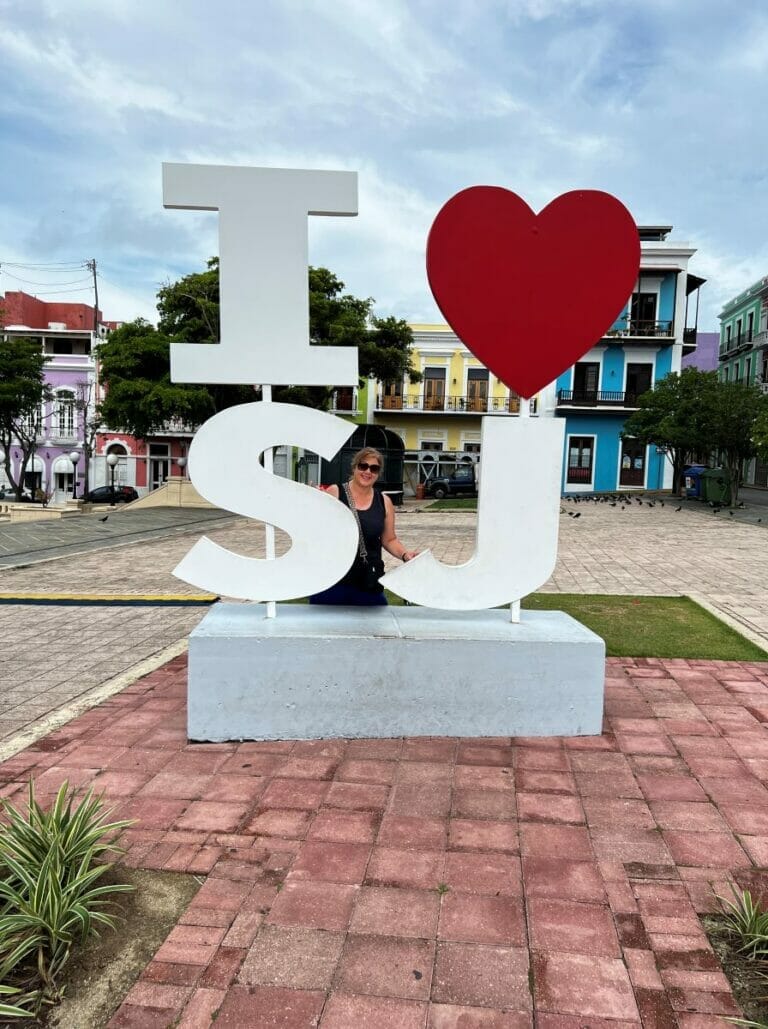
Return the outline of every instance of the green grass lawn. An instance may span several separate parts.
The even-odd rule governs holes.
[[[739,661],[768,661],[768,654],[687,597],[659,597],[536,593],[522,600],[522,608],[532,610],[561,610],[569,614],[605,640],[607,656],[675,658]],[[389,604],[402,607],[404,600],[386,590]],[[294,601],[302,604],[307,600]]]
[[[431,511],[442,510],[453,510],[457,509],[470,510],[477,510],[477,498],[457,497],[434,501],[430,503],[426,509]]]
[[[522,603],[523,608],[534,610],[563,610],[605,639],[607,656],[632,657],[682,658],[711,660],[766,661],[768,654],[687,597],[650,597],[598,595],[549,594],[537,593],[525,598]]]

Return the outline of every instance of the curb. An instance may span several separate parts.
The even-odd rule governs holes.
[[[3,762],[103,701],[118,693],[139,679],[160,667],[172,659],[186,652],[188,645],[188,637],[184,637],[125,670],[125,671],[93,688],[70,702],[31,724],[0,744],[0,762]]]
[[[722,609],[715,603],[696,594],[690,593],[686,595],[698,605],[764,651],[768,651],[768,639],[756,631],[750,626]]]

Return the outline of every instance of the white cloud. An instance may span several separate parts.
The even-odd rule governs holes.
[[[640,221],[669,222],[699,250],[691,266],[709,279],[702,293],[700,327],[713,330],[721,303],[768,271],[765,195],[768,142],[761,131],[768,80],[768,25],[761,0],[744,0],[736,6],[701,4],[692,23],[689,7],[655,0],[490,0],[482,5],[465,0],[394,0],[386,5],[362,0],[261,0],[250,6],[235,0],[188,0],[182,7],[139,0],[30,0],[25,5],[0,0],[4,160],[0,166],[0,258],[39,262],[96,257],[113,287],[103,289],[106,316],[153,312],[157,283],[200,267],[216,246],[215,216],[162,211],[159,164],[164,160],[347,168],[360,172],[360,217],[353,220],[312,219],[312,260],[333,267],[354,293],[376,296],[379,309],[419,319],[437,316],[424,273],[425,236],[438,209],[453,192],[479,182],[506,185],[538,210],[564,190],[582,187],[607,189],[621,198]]]

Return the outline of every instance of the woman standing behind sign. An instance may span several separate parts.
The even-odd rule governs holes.
[[[384,573],[382,547],[395,557],[407,561],[416,556],[418,551],[408,551],[396,536],[394,507],[389,497],[373,488],[382,470],[383,458],[380,452],[372,448],[364,448],[353,455],[350,480],[340,489],[335,485],[327,487],[327,492],[334,496],[352,510],[358,522],[360,537],[358,553],[350,569],[340,582],[326,590],[310,597],[310,603],[317,604],[366,606],[387,605],[382,585],[377,581]]]

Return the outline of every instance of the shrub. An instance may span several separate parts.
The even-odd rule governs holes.
[[[109,911],[112,895],[132,890],[131,886],[98,883],[111,864],[103,858],[121,853],[114,841],[130,821],[107,822],[111,811],[104,807],[103,798],[89,790],[76,805],[76,791],[63,783],[50,810],[44,811],[35,799],[34,784],[30,780],[26,815],[21,813],[9,801],[2,801],[8,823],[0,826],[0,980],[2,993],[14,998],[5,1015],[23,1010],[27,1017],[60,1000],[63,992],[62,973],[73,947],[104,927],[115,929],[115,918]]]
[[[750,892],[745,890],[740,893],[733,888],[734,901],[719,898],[724,906],[723,928],[733,940],[737,949],[751,959],[765,958],[768,954],[768,913],[764,912],[754,900]]]

